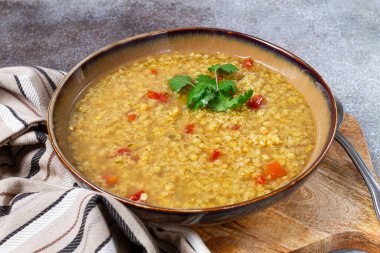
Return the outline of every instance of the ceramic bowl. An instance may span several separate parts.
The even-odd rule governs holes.
[[[316,147],[308,163],[302,172],[286,185],[265,195],[247,201],[226,206],[200,209],[175,209],[146,205],[131,201],[125,198],[108,193],[116,199],[122,202],[144,220],[163,223],[171,223],[184,225],[197,224],[212,224],[226,222],[237,218],[243,215],[256,212],[283,198],[301,185],[323,160],[333,140],[337,124],[337,112],[333,95],[329,87],[316,70],[295,55],[275,45],[258,38],[241,33],[227,30],[211,28],[182,28],[170,30],[164,30],[143,34],[122,40],[107,46],[91,54],[74,67],[64,78],[55,92],[50,103],[48,115],[48,129],[51,142],[60,159],[76,178],[82,186],[101,192],[106,191],[91,182],[75,168],[74,161],[67,143],[67,128],[70,115],[79,94],[96,79],[116,69],[120,66],[154,55],[175,51],[180,52],[199,52],[212,54],[217,52],[246,57],[250,57],[285,75],[288,81],[303,93],[312,110],[316,122],[317,132]]]

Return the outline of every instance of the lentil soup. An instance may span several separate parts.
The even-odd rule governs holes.
[[[99,79],[88,88],[77,102],[70,120],[67,139],[78,170],[91,181],[106,190],[119,196],[146,203],[150,205],[172,208],[205,208],[232,204],[249,200],[268,193],[288,183],[304,169],[314,149],[316,140],[316,129],[312,112],[303,95],[280,74],[249,58],[245,59],[220,53],[213,55],[198,53],[169,53],[151,57],[120,68],[116,71]],[[213,75],[208,72],[208,68],[214,64],[228,64],[236,65],[240,69],[233,74],[217,77],[222,79],[227,78],[236,82],[237,95],[253,88],[254,95],[247,103],[236,109],[219,112],[206,108],[192,110],[187,107],[186,96],[183,92],[176,93],[171,90],[168,81],[175,76],[184,74],[194,77],[201,74]]]

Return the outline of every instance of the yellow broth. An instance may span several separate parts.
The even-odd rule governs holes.
[[[244,59],[222,54],[210,55],[198,53],[170,53],[151,57],[124,67],[97,80],[78,101],[70,119],[67,139],[76,163],[77,169],[93,183],[114,194],[152,205],[173,208],[204,208],[232,204],[248,200],[270,192],[289,182],[303,170],[315,146],[316,130],[312,112],[303,95],[281,75],[255,62],[252,67],[244,67]],[[211,65],[231,63],[239,68],[238,72],[227,77],[237,82],[237,95],[252,88],[255,94],[264,95],[264,102],[259,109],[253,109],[245,105],[239,108],[222,112],[215,112],[209,109],[190,110],[186,105],[187,95],[182,93],[176,94],[169,87],[168,80],[177,75],[189,75],[194,77],[200,74],[210,74],[208,69]],[[279,165],[283,173],[274,176],[269,170],[278,170]],[[160,97],[152,97],[149,92],[153,92]],[[163,95],[165,101],[159,100]]]

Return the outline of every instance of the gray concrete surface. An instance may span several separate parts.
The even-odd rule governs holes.
[[[31,0],[27,1],[7,0],[0,2],[0,67],[15,65],[38,65],[67,71],[89,53],[112,42],[129,36],[158,29],[186,26],[204,26],[225,28],[243,32],[265,39],[289,50],[302,58],[316,68],[330,85],[344,104],[347,110],[357,118],[363,128],[370,150],[373,162],[379,172],[380,166],[380,41],[380,0],[360,0],[283,1],[269,0],[251,1],[237,0],[199,1],[195,0],[177,1],[142,1],[71,0],[63,1],[58,0],[44,1]]]

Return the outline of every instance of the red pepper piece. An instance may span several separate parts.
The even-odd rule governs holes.
[[[247,103],[248,107],[255,109],[259,109],[261,106],[264,100],[264,96],[259,94],[255,94],[251,99],[249,99]]]
[[[266,176],[264,175],[259,175],[261,176],[257,176],[255,179],[256,183],[261,185],[265,185],[267,183],[266,180]]]
[[[142,191],[139,191],[130,196],[129,199],[133,201],[137,201],[140,200],[142,192],[143,194],[144,192],[144,190],[140,190]]]
[[[152,69],[150,70],[151,74],[155,75],[159,74],[158,73],[157,69]]]
[[[108,186],[113,186],[118,183],[118,179],[115,175],[108,173],[104,174],[103,173],[102,177],[105,181]]]
[[[233,130],[239,130],[241,126],[238,124],[234,124],[230,126],[230,129]]]
[[[253,61],[251,58],[248,58],[244,60],[243,64],[242,64],[244,68],[248,69],[252,67],[254,62]]]
[[[137,115],[132,113],[133,114],[129,114],[128,117],[128,121],[130,122],[134,121],[137,117]]]
[[[195,124],[189,124],[185,126],[185,133],[188,134],[192,134],[193,133],[195,128]]]
[[[121,148],[117,150],[116,153],[117,155],[121,155],[130,154],[131,152],[131,150],[127,148]]]
[[[283,176],[287,175],[287,172],[281,165],[278,161],[274,161],[273,163],[267,164],[265,170],[266,174],[270,175],[271,179],[273,179],[273,180]]]
[[[149,98],[152,99],[159,100],[159,96],[160,97],[159,93],[152,91],[149,90],[146,95],[148,99]]]
[[[218,150],[214,150],[210,157],[210,161],[212,161],[212,162],[219,158],[221,154],[222,153]]]
[[[149,90],[146,95],[147,98],[155,100],[161,102],[166,103],[168,99],[168,95],[165,93],[160,93],[153,91],[151,91]]]
[[[126,155],[130,156],[131,159],[135,161],[139,161],[140,157],[138,154],[132,153],[132,151],[130,149],[126,148],[121,148],[117,150],[115,155],[113,157],[122,155]]]
[[[131,159],[135,161],[139,161],[140,160],[140,156],[137,154],[133,154],[131,157]]]

